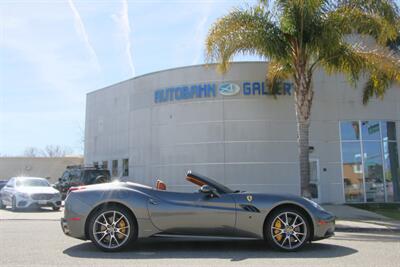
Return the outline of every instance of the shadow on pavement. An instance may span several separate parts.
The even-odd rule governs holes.
[[[98,249],[90,242],[86,242],[69,248],[62,252],[72,257],[85,258],[124,259],[156,259],[179,258],[183,259],[188,258],[208,258],[229,259],[232,261],[239,261],[254,258],[333,258],[347,256],[358,252],[357,250],[342,246],[320,243],[313,243],[308,245],[303,249],[297,252],[282,252],[271,250],[263,240],[216,240],[198,241],[169,238],[150,238],[135,242],[131,247],[121,252],[111,253],[102,252]]]
[[[52,208],[44,207],[34,207],[30,208],[21,208],[14,211],[9,208],[5,209],[2,210],[8,211],[14,213],[30,213],[34,212],[41,213],[56,213],[62,211],[60,210],[53,210]]]

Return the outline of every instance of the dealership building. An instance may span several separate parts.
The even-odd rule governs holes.
[[[191,170],[207,175],[232,188],[256,192],[266,192],[300,194],[300,186],[296,123],[292,83],[288,81],[281,83],[277,97],[271,96],[265,84],[266,62],[234,62],[226,74],[217,73],[214,66],[199,65],[166,70],[143,75],[87,94],[85,145],[85,164],[102,165],[110,169],[113,175],[123,179],[154,186],[156,180],[161,179],[167,184],[167,190],[190,191],[195,189],[184,180],[186,171]],[[400,141],[400,89],[396,84],[388,91],[384,99],[371,99],[368,105],[362,105],[362,89],[364,82],[360,81],[356,90],[340,75],[327,76],[322,70],[314,74],[313,86],[315,90],[314,103],[312,109],[310,136],[310,160],[313,197],[321,203],[370,202],[391,202],[400,200],[400,175],[398,149]]]

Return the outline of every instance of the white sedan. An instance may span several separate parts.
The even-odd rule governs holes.
[[[33,177],[12,177],[7,183],[0,191],[0,208],[7,206],[11,206],[12,210],[16,210],[20,208],[41,207],[51,207],[55,210],[59,210],[61,206],[61,197],[60,193],[56,189],[52,188],[47,180],[43,178]]]

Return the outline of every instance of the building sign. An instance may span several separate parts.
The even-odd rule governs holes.
[[[238,94],[240,91],[240,86],[234,83],[223,83],[219,85],[219,93],[222,95],[226,96],[230,96]]]
[[[160,103],[177,101],[198,98],[213,98],[217,97],[217,93],[223,96],[230,96],[239,95],[248,96],[263,95],[267,96],[271,94],[265,83],[266,82],[255,81],[253,82],[244,82],[240,85],[235,83],[225,82],[218,85],[215,83],[207,83],[190,85],[186,85],[167,88],[159,89],[154,92],[154,103]],[[286,95],[291,96],[293,84],[288,82],[282,82],[276,94],[279,95]]]

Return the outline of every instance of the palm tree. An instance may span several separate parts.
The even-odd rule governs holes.
[[[392,0],[340,0],[336,1],[328,0],[275,0],[273,5],[265,0],[254,6],[243,9],[235,9],[225,16],[216,21],[209,31],[206,41],[207,62],[218,62],[218,70],[224,73],[228,69],[229,63],[233,56],[239,53],[261,56],[269,61],[266,73],[266,78],[269,89],[272,93],[277,92],[279,83],[283,80],[290,79],[294,84],[294,100],[297,124],[297,134],[299,153],[301,192],[303,196],[310,197],[309,184],[310,179],[309,158],[309,133],[311,109],[313,101],[314,91],[312,79],[316,68],[323,68],[328,74],[343,73],[354,86],[360,78],[367,78],[364,88],[362,101],[366,104],[370,97],[382,97],[394,81],[400,82],[400,64],[399,57],[392,50],[385,48],[386,44],[390,43],[398,37],[400,25],[398,8]],[[376,41],[376,45],[363,45],[363,41],[368,37]],[[359,41],[352,43],[348,41],[348,36],[356,36]]]

